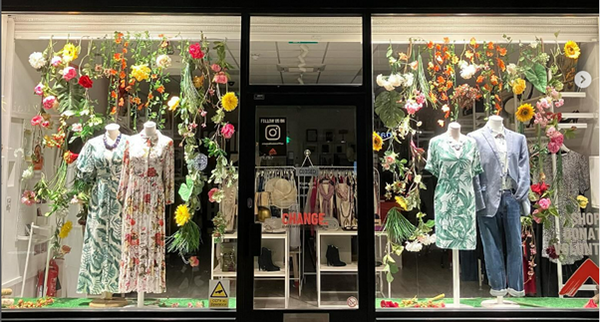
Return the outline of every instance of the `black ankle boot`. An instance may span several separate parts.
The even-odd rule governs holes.
[[[346,263],[340,260],[339,253],[339,249],[333,245],[329,245],[328,248],[326,255],[327,261],[327,265],[330,266],[346,266]]]
[[[274,265],[272,261],[272,254],[271,250],[265,247],[262,247],[261,252],[261,254],[259,258],[259,270],[266,271],[279,271],[280,267]]]

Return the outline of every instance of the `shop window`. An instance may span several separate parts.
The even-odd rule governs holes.
[[[377,289],[377,307],[386,310],[412,307],[565,308],[597,307],[597,283],[587,279],[590,269],[598,265],[598,208],[593,180],[597,180],[598,138],[598,16],[557,17],[474,16],[382,16],[373,18],[373,66],[375,121],[374,148],[381,177],[379,233],[386,237],[377,256],[388,276]],[[518,23],[527,20],[527,28]]]

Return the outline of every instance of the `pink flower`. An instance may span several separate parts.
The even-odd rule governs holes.
[[[224,138],[229,139],[232,137],[235,132],[235,129],[233,125],[229,123],[226,123],[221,129],[221,134],[222,134]]]
[[[41,124],[44,120],[44,118],[40,115],[35,115],[31,120],[31,125],[33,126],[37,126]]]
[[[58,105],[58,101],[57,101],[55,96],[49,95],[43,99],[43,107],[47,110],[57,106]]]
[[[188,50],[193,59],[202,59],[204,56],[204,54],[199,43],[195,43],[195,44],[190,45],[189,50]]]
[[[393,163],[395,160],[396,159],[392,156],[386,156],[385,159],[386,162],[389,163]]]
[[[423,93],[420,93],[416,98],[416,102],[420,105],[424,104],[425,102],[426,97],[425,96]]]
[[[45,87],[42,83],[39,83],[34,89],[34,93],[37,95],[43,95],[44,92],[43,91]]]
[[[55,67],[58,67],[62,62],[62,58],[59,56],[54,56],[51,60],[51,65]]]
[[[546,131],[546,136],[550,138],[551,138],[555,135],[556,131],[556,128],[553,126],[549,127]]]
[[[195,267],[199,265],[199,261],[197,257],[196,256],[192,256],[192,258],[191,256],[189,260],[190,262],[190,266]]]
[[[555,133],[548,144],[548,148],[550,152],[554,154],[558,152],[562,146],[564,141],[564,137],[563,134],[558,131],[555,132]]]
[[[205,110],[204,109],[201,113],[201,116],[204,117],[207,115],[207,111]]]
[[[390,165],[388,163],[384,163],[383,165],[382,163],[382,166],[384,170],[388,170],[390,169]]]
[[[221,71],[221,67],[218,64],[214,63],[216,64],[212,64],[211,67],[212,70],[217,73]]]
[[[81,132],[83,128],[81,123],[75,123],[73,124],[72,125],[72,131],[75,132]]]
[[[227,77],[224,72],[220,72],[214,76],[213,81],[214,82],[218,84],[226,84],[227,82]]]
[[[65,81],[69,81],[72,79],[77,76],[77,70],[74,68],[70,66],[68,67],[67,67],[62,71],[63,79],[67,80]]]
[[[217,188],[213,188],[208,192],[209,202],[211,202],[212,203],[216,201],[213,197],[215,193],[219,192],[219,189]]]
[[[422,105],[417,103],[415,100],[409,99],[405,105],[405,109],[407,110],[407,113],[412,115],[414,114],[422,108]]]
[[[543,198],[538,201],[538,203],[539,205],[542,210],[547,210],[551,205],[551,200],[547,198]]]
[[[560,98],[562,99],[557,100],[555,103],[555,107],[559,108],[560,107],[564,105],[564,99]]]
[[[50,122],[46,120],[47,121],[43,121],[41,124],[42,127],[47,128],[50,126]]]

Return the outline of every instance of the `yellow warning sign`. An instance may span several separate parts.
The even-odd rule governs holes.
[[[216,285],[210,295],[210,298],[227,298],[228,296],[227,292],[226,291],[221,282],[222,281],[218,281]]]
[[[209,300],[209,308],[228,308],[229,306],[229,299],[227,298],[212,298],[210,299]]]

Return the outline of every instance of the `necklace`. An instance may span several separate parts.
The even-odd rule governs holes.
[[[104,144],[106,149],[110,151],[111,151],[117,147],[119,145],[121,137],[121,134],[119,134],[116,139],[112,145],[109,145],[107,141],[107,135],[104,136],[103,139]]]

